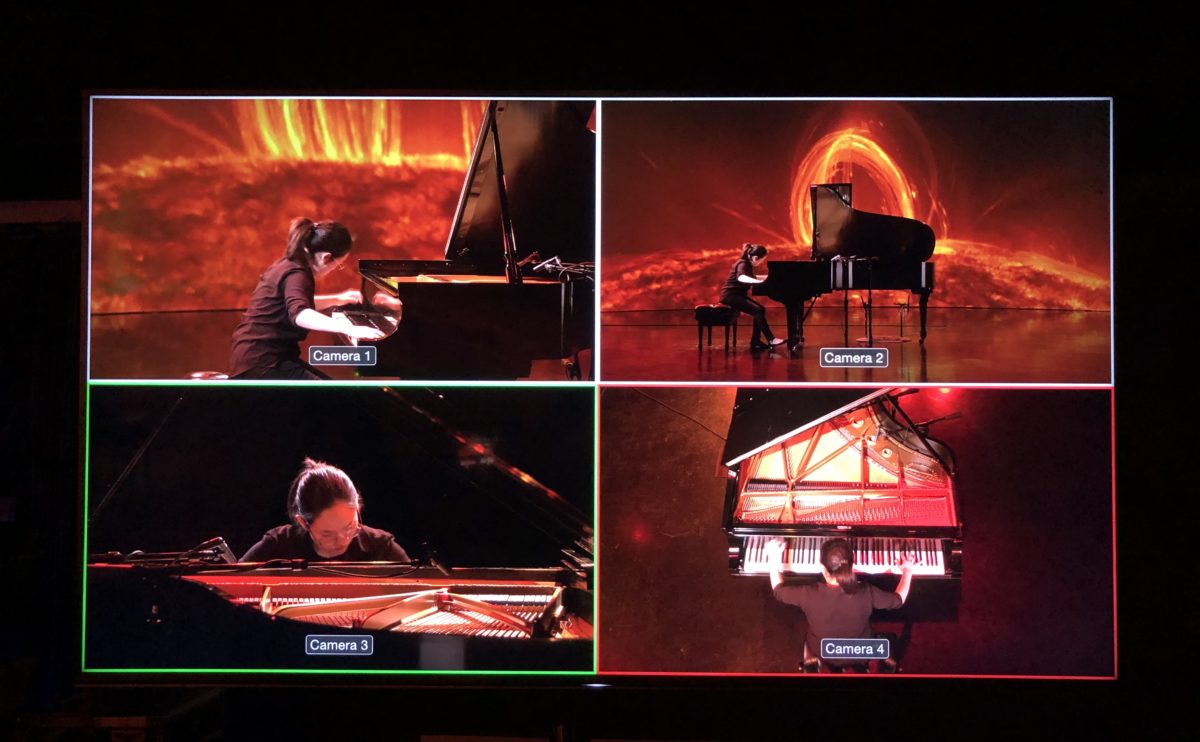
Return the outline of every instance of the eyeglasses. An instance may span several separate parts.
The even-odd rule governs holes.
[[[315,531],[311,529],[311,522],[309,525],[309,532],[313,538],[324,540],[332,540],[338,538],[345,540],[353,538],[361,530],[361,525],[356,516],[355,520],[344,528],[339,530],[327,530]]]

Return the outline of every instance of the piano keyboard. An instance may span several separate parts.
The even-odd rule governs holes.
[[[942,576],[946,574],[942,541],[936,538],[903,538],[862,537],[848,539],[854,550],[855,571],[870,574],[880,574],[892,571],[901,554],[908,553],[917,560],[913,568],[913,576]],[[781,537],[787,545],[783,557],[783,572],[787,574],[808,575],[820,574],[820,548],[823,542],[833,537],[813,536]],[[771,565],[766,556],[766,545],[777,536],[750,536],[743,539],[741,573],[746,574],[769,574]]]
[[[342,315],[353,324],[373,328],[388,335],[396,329],[398,322],[394,315],[382,312],[354,311],[341,310],[333,312],[332,316]]]

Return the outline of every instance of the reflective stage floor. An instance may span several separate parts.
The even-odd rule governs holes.
[[[207,375],[228,373],[232,334],[239,321],[242,309],[204,311],[156,312],[116,315],[99,315],[91,317],[91,344],[90,379],[187,380],[197,374]],[[566,381],[566,370],[559,359],[534,360],[528,379],[539,381]],[[396,377],[359,375],[355,366],[324,366],[320,369],[334,380],[385,380]],[[309,345],[342,345],[340,341],[328,332],[310,332],[307,340],[301,344],[301,356],[306,358]],[[590,379],[591,350],[580,352],[580,363],[584,379]]]
[[[874,326],[875,346],[889,349],[889,366],[885,369],[849,369],[821,368],[819,357],[821,347],[844,347],[841,310],[817,308],[805,324],[805,342],[797,358],[790,357],[784,346],[772,352],[750,352],[751,324],[748,316],[739,318],[738,347],[725,352],[722,327],[713,328],[713,344],[697,350],[697,333],[691,310],[652,312],[608,312],[601,314],[601,381],[888,383],[964,383],[1105,384],[1111,381],[1110,312],[930,308],[927,341],[920,345],[915,311],[904,319],[905,342],[882,340],[901,336],[895,308],[877,310]],[[850,312],[850,348],[865,334],[861,312]],[[781,336],[786,325],[782,308],[768,308],[768,323]]]

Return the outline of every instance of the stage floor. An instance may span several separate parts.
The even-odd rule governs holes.
[[[207,311],[155,312],[120,315],[96,315],[91,318],[90,379],[149,380],[187,380],[198,374],[224,374],[229,369],[232,334],[240,319],[243,310],[215,310]],[[529,376],[519,380],[544,381],[567,381],[565,366],[560,359],[533,360]],[[372,375],[349,366],[325,366],[320,369],[334,380],[386,381],[397,377]],[[312,345],[342,345],[341,341],[329,333],[313,331],[301,345],[302,358],[307,356],[307,348]],[[584,380],[591,379],[591,350],[580,352],[580,364]],[[480,378],[488,378],[484,368]]]
[[[844,347],[841,310],[816,309],[805,324],[805,344],[793,359],[783,346],[771,353],[750,351],[751,324],[748,316],[740,319],[737,348],[724,351],[724,329],[714,327],[713,344],[697,351],[697,333],[691,310],[652,312],[608,312],[601,314],[601,381],[884,383],[959,383],[1104,384],[1111,383],[1111,354],[1110,312],[930,308],[927,341],[918,344],[918,328],[915,311],[906,316],[904,329],[908,342],[879,342],[880,337],[901,335],[894,308],[877,310],[874,326],[875,346],[889,348],[890,363],[887,369],[838,369],[820,367],[819,350],[825,347]],[[850,312],[850,348],[865,334],[861,312]],[[778,334],[786,326],[783,309],[770,308],[767,321]]]

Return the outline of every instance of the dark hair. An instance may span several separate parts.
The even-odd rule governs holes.
[[[338,502],[346,503],[360,510],[362,506],[361,498],[355,486],[345,472],[332,465],[305,457],[301,470],[291,484],[288,500],[288,512],[293,522],[297,516],[311,524],[322,512]]]
[[[768,252],[767,248],[762,244],[744,243],[743,248],[742,259],[748,259],[752,257],[762,258],[766,256]]]
[[[822,544],[820,552],[820,562],[827,572],[834,578],[845,593],[851,594],[857,592],[862,585],[854,574],[853,565],[853,550],[849,542],[843,538],[834,538],[826,541]]]
[[[343,225],[334,221],[314,222],[307,218],[303,217],[292,220],[290,225],[285,257],[294,261],[309,265],[312,257],[319,252],[329,252],[332,258],[339,258],[345,255],[351,250],[352,240],[349,230]]]

